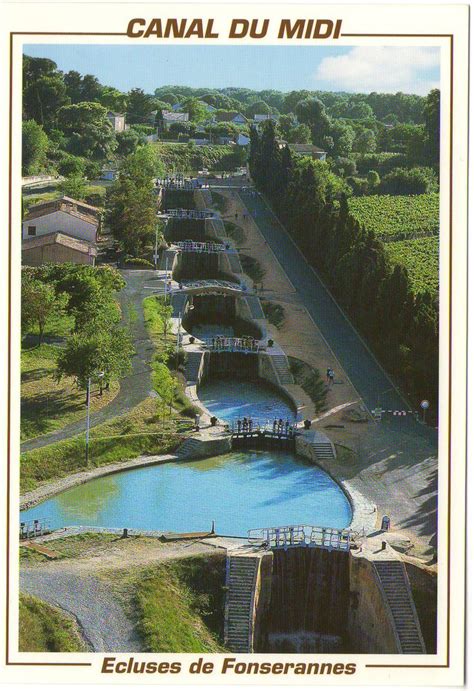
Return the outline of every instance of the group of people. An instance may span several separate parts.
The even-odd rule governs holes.
[[[282,418],[277,419],[275,418],[273,422],[273,433],[280,435],[284,434],[287,436],[292,437],[294,433],[294,427],[287,418],[284,422]]]
[[[264,426],[264,430],[270,428],[274,435],[285,436],[291,438],[294,436],[295,430],[294,425],[292,425],[288,419],[284,420],[281,418],[275,418],[271,426],[268,421]],[[237,433],[250,433],[256,429],[260,431],[261,427],[259,422],[255,423],[251,417],[243,417],[243,419],[238,419],[236,423]]]
[[[257,352],[259,348],[259,344],[257,339],[248,336],[238,337],[230,337],[218,335],[219,336],[213,336],[210,340],[210,345],[212,350],[227,350],[234,351]]]

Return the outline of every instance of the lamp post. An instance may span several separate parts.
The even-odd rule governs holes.
[[[178,369],[179,363],[179,350],[181,339],[181,332],[180,334],[181,328],[182,315],[179,311],[178,320],[177,338],[176,349],[176,369]]]
[[[89,459],[89,448],[90,426],[90,399],[91,381],[91,377],[89,377],[87,383],[87,401],[86,424],[86,437],[85,458],[86,466],[88,465]],[[100,372],[96,375],[98,379],[102,379],[106,373]]]

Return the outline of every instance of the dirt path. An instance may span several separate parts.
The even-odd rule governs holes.
[[[120,597],[111,586],[107,579],[113,571],[128,570],[166,560],[215,552],[215,547],[198,542],[184,542],[164,544],[156,539],[132,538],[126,540],[119,540],[90,550],[82,557],[42,563],[34,566],[20,567],[20,589],[65,610],[76,619],[84,638],[94,652],[137,652],[142,649],[135,625],[122,603]],[[54,539],[49,542],[54,547]]]
[[[150,374],[150,361],[153,350],[153,344],[149,337],[144,321],[142,302],[144,297],[154,292],[144,287],[148,285],[157,285],[158,290],[162,283],[156,280],[154,271],[130,270],[122,270],[121,272],[128,285],[118,295],[124,317],[127,321],[132,309],[133,315],[131,327],[136,353],[132,359],[132,372],[120,382],[120,391],[110,404],[91,414],[90,425],[94,427],[129,411],[144,400],[151,392]],[[21,452],[32,450],[70,437],[85,431],[85,420],[81,419],[54,432],[25,442],[21,446]]]

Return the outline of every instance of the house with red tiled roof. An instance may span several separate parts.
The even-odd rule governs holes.
[[[33,266],[37,266],[47,263],[60,263],[69,262],[83,264],[94,265],[97,257],[97,248],[93,244],[86,241],[77,239],[61,233],[50,233],[37,237],[31,237],[22,241],[22,265]]]

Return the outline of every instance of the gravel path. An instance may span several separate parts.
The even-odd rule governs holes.
[[[20,586],[21,590],[59,607],[73,615],[78,622],[82,635],[94,652],[140,652],[140,642],[133,625],[127,617],[118,601],[112,596],[109,588],[95,577],[75,574],[66,570],[48,570],[44,568],[22,570],[20,577]]]
[[[107,576],[115,570],[132,569],[166,560],[183,558],[201,554],[214,553],[216,549],[226,549],[221,544],[213,545],[214,539],[206,544],[199,541],[183,541],[164,544],[157,539],[141,540],[132,538],[109,543],[105,549],[100,547],[89,551],[87,556],[29,566],[20,568],[20,590],[59,607],[73,616],[77,621],[84,638],[94,652],[138,652],[143,649],[134,624],[122,606],[120,599],[103,576],[105,571]],[[54,550],[54,539],[47,542]]]
[[[144,287],[145,285],[156,285],[158,290],[163,286],[162,282],[156,280],[154,271],[144,270],[122,270],[121,273],[128,285],[118,295],[124,317],[128,318],[130,306],[135,313],[135,318],[132,322],[132,331],[136,353],[132,360],[132,372],[120,382],[120,391],[110,404],[91,414],[90,421],[91,428],[129,411],[144,400],[151,392],[150,371],[150,361],[154,346],[148,335],[144,321],[142,303],[144,297],[154,292]],[[21,445],[21,452],[32,450],[70,437],[85,431],[85,419],[70,424],[55,432],[41,436],[25,442]]]

